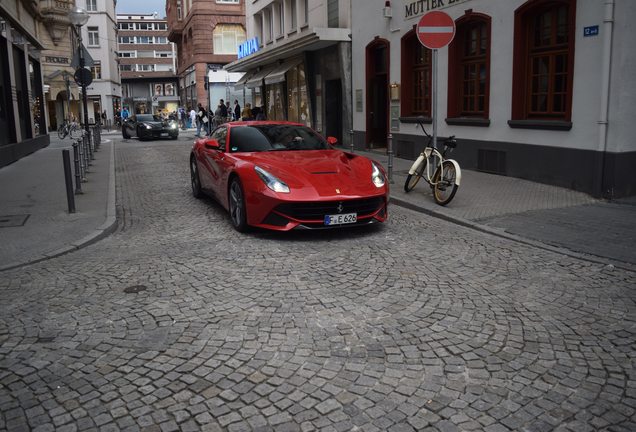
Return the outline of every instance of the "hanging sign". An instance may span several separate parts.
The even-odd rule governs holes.
[[[259,45],[258,38],[254,38],[246,41],[238,46],[238,59],[251,55],[259,50]]]

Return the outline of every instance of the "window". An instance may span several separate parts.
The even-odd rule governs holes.
[[[162,96],[164,95],[163,88],[163,84],[155,84],[153,85],[154,91],[154,96]]]
[[[90,12],[96,12],[97,10],[97,0],[87,0],[86,3],[86,10]]]
[[[88,46],[99,46],[99,28],[97,27],[87,27],[88,35]]]
[[[125,23],[120,22],[119,24],[118,22],[118,28],[121,30],[130,30],[134,29],[134,27],[132,23],[124,22]]]
[[[303,16],[304,20],[303,24],[308,24],[309,7],[308,0],[303,0]]]
[[[278,33],[277,36],[281,36],[284,35],[284,9],[282,1],[281,3],[278,3],[275,7],[278,13],[277,15],[278,23],[277,29]]]
[[[121,51],[118,53],[120,58],[132,58],[137,57],[136,52],[134,51]]]
[[[311,122],[309,98],[307,88],[304,64],[300,63],[288,71],[286,75],[287,89],[287,100],[288,120],[301,123],[307,126],[311,126]]]
[[[134,65],[128,64],[120,64],[119,67],[120,71],[131,71],[135,70],[133,68]]]
[[[449,47],[449,83],[455,83],[448,88],[448,118],[466,117],[487,119],[489,110],[490,72],[489,68],[490,58],[490,17],[476,13],[468,13],[458,20],[456,26],[457,30],[455,38]]]
[[[338,0],[327,0],[327,9],[328,27],[335,28],[339,27],[339,21]]]
[[[173,56],[172,52],[163,52],[157,51],[156,53],[156,57],[163,58],[172,58]]]
[[[402,91],[401,116],[431,116],[431,51],[423,46],[419,41],[413,29],[402,38],[402,66],[401,71]]]
[[[91,70],[92,76],[94,80],[96,79],[100,79],[102,78],[101,71],[101,62],[99,61],[94,61],[94,65],[90,68]]]
[[[134,44],[135,42],[135,37],[131,36],[120,36],[119,39],[119,43],[122,44]]]
[[[296,1],[298,0],[289,0],[289,4],[290,26],[290,30],[295,30],[297,26],[297,16]]]
[[[137,39],[137,43],[140,44],[152,44],[153,42],[152,37],[146,36],[138,36]]]
[[[167,44],[168,42],[167,37],[163,36],[157,36],[159,37],[155,37],[155,43],[160,44]]]
[[[215,54],[238,54],[238,46],[246,41],[246,36],[245,31],[241,25],[235,24],[218,24],[213,31],[213,50]]]
[[[155,29],[158,30],[166,30],[167,28],[167,24],[165,23],[155,23]]]
[[[175,94],[175,88],[173,84],[167,83],[169,84],[165,84],[164,89],[164,95],[167,96],[174,96]]]
[[[153,24],[151,23],[137,23],[136,26],[137,26],[137,30],[153,30]]]
[[[154,71],[154,65],[150,64],[137,64],[136,66],[136,70],[139,71]]]
[[[223,4],[238,4],[239,2],[239,0],[216,0],[216,3]]]
[[[574,46],[575,12],[575,0],[570,0],[537,1],[527,2],[515,11],[515,26],[513,84],[512,119],[511,126],[515,127],[514,120],[552,120],[570,122],[571,116]]]

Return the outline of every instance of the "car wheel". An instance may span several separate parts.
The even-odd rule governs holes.
[[[130,139],[131,137],[127,132],[125,128],[126,127],[122,127],[122,135],[124,139]]]
[[[141,128],[137,128],[137,136],[140,142],[141,141],[145,141],[145,137],[143,137],[142,133],[143,133]]]
[[[191,184],[193,196],[198,199],[203,196],[198,170],[196,160],[194,156],[191,156],[190,161]]]
[[[245,232],[248,228],[246,214],[246,208],[243,190],[239,179],[236,176],[232,181],[229,190],[229,195],[228,199],[229,203],[229,210],[231,222],[234,228],[239,232]]]

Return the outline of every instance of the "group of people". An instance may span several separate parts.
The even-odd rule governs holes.
[[[250,103],[246,103],[245,107],[242,110],[238,100],[234,100],[234,107],[232,108],[229,101],[225,102],[222,98],[214,111],[208,109],[199,102],[196,110],[192,109],[189,114],[193,126],[196,125],[197,130],[195,136],[200,138],[202,130],[205,135],[209,135],[215,127],[223,123],[231,121],[240,120],[246,121],[255,120],[265,120],[264,110],[259,107],[252,108]]]

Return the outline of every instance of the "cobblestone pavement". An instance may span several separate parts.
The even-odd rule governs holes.
[[[142,143],[132,140],[116,144],[120,228],[114,235],[80,251],[19,269],[0,272],[0,430],[131,430],[388,431],[432,430],[539,431],[636,430],[636,375],[634,368],[636,340],[635,274],[533,248],[394,206],[388,224],[372,229],[293,234],[252,233],[244,236],[233,231],[225,213],[210,200],[196,200],[189,195],[188,142]]]

